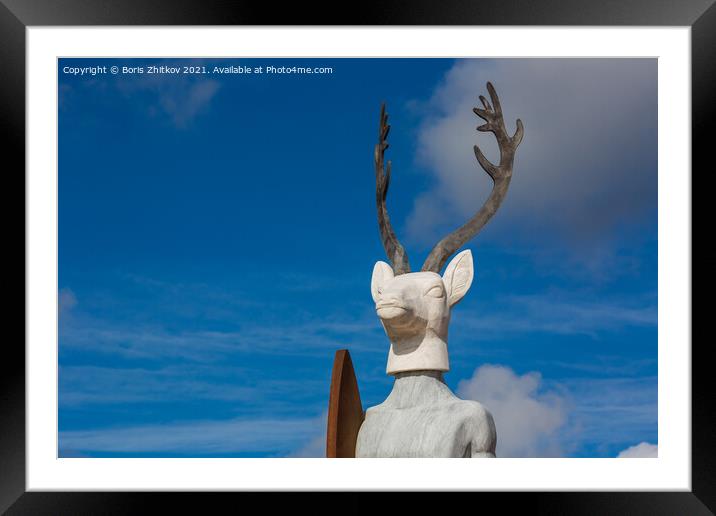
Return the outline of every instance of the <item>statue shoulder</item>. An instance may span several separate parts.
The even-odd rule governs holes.
[[[489,420],[492,421],[492,415],[486,407],[477,401],[471,400],[461,400],[458,401],[461,412],[471,419],[477,421],[485,421]]]
[[[465,427],[470,438],[473,455],[478,454],[482,456],[494,456],[496,444],[496,429],[493,416],[486,407],[477,401],[469,400],[462,400],[461,402],[464,419]]]

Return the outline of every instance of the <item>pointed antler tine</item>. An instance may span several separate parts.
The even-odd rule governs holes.
[[[384,129],[387,124],[387,120],[388,118],[386,110],[386,105],[384,101],[381,106],[379,121],[379,139],[383,139],[383,135]]]
[[[376,199],[378,223],[381,235],[381,240],[383,244],[388,258],[391,262],[396,275],[410,272],[410,267],[407,255],[403,247],[398,240],[390,222],[386,204],[386,200],[391,178],[392,165],[391,161],[384,162],[385,152],[389,146],[387,139],[391,126],[387,124],[388,116],[384,102],[381,107],[379,133],[379,140],[375,147],[374,158],[376,174]]]
[[[494,108],[494,112],[500,117],[502,113],[500,101],[495,89],[491,82],[487,82],[487,86],[488,92],[492,101],[492,104]]]
[[[474,109],[473,107],[473,112],[478,116],[487,122],[490,122],[492,119],[492,115],[489,111],[475,107]]]
[[[524,134],[524,128],[521,120],[517,119],[516,123],[517,127],[516,131],[512,139],[513,148],[517,148],[521,142]]]
[[[482,167],[494,181],[498,171],[497,167],[488,160],[484,155],[479,147],[475,144],[474,149],[475,156]]]
[[[388,135],[390,131],[391,126],[385,123],[382,134],[382,138],[383,140],[387,140]]]

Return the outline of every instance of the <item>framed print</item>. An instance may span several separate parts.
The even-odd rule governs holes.
[[[2,7],[3,110],[9,147],[25,177],[25,346],[14,346],[3,389],[2,506],[11,513],[133,512],[157,491],[471,491],[529,491],[523,500],[547,513],[709,514],[713,509],[713,415],[703,342],[692,338],[691,170],[706,166],[705,130],[713,112],[715,7],[706,1],[677,6],[625,3],[612,10],[576,1],[537,10],[534,5],[459,2],[404,11],[385,2],[346,19],[244,3],[190,2],[143,5],[4,1]]]

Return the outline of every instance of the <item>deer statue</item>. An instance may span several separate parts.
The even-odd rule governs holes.
[[[523,124],[518,118],[516,132],[512,137],[507,132],[499,99],[493,85],[487,82],[491,103],[483,96],[479,97],[483,108],[473,108],[474,113],[486,122],[476,130],[492,132],[496,137],[500,153],[499,164],[495,165],[486,158],[478,146],[473,147],[477,160],[493,181],[493,189],[486,202],[468,222],[438,242],[429,254],[420,272],[411,272],[408,258],[391,225],[386,206],[386,199],[391,173],[391,162],[384,163],[389,127],[384,104],[381,109],[378,141],[375,150],[377,216],[382,240],[390,264],[380,261],[375,264],[372,275],[371,290],[377,314],[390,341],[386,373],[395,377],[392,390],[384,402],[367,410],[358,431],[354,457],[495,457],[496,429],[491,413],[478,402],[459,399],[445,384],[443,374],[449,370],[448,347],[448,328],[452,307],[464,297],[473,282],[473,261],[470,249],[460,252],[448,264],[443,275],[439,274],[448,259],[480,231],[497,211],[507,192],[511,179],[515,152],[523,137]]]

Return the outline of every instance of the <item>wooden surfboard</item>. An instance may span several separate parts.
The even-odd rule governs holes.
[[[354,371],[352,362],[348,349],[337,350],[334,360],[330,390],[328,414],[326,457],[331,458],[355,458],[355,450],[358,432],[363,421],[364,417],[357,381]]]

